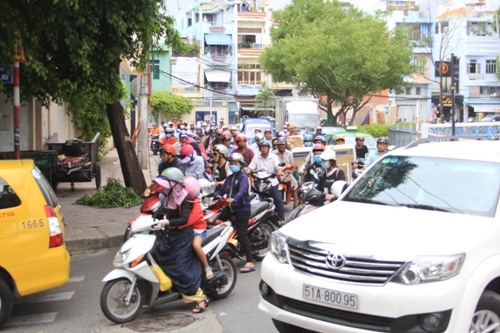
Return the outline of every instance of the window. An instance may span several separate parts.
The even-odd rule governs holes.
[[[187,25],[188,27],[192,26],[192,18],[188,18],[187,21]]]
[[[405,95],[411,95],[412,93],[412,89],[411,87],[407,87],[406,89],[405,87]]]
[[[153,75],[153,79],[155,80],[159,80],[160,78],[160,60],[156,60],[156,59],[154,60],[150,60],[150,63],[151,71]]]
[[[476,62],[478,61],[474,59],[471,59],[469,63],[467,65],[467,73],[470,74],[477,74],[481,73],[480,68],[480,64]]]
[[[20,199],[10,186],[1,178],[0,179],[0,209],[16,207],[20,205],[21,203]]]
[[[211,82],[210,88],[217,91],[221,91],[226,90],[229,86],[229,84],[225,82]]]
[[[500,87],[496,86],[480,86],[480,96],[484,96],[482,97],[488,96],[492,96],[492,95],[500,93]]]
[[[416,87],[416,91],[415,94],[417,95],[421,95],[421,87]]]
[[[496,72],[496,60],[486,60],[486,74],[495,74]]]
[[[417,72],[425,72],[427,60],[425,57],[421,56],[414,56],[413,62],[415,67],[416,67]]]
[[[442,22],[441,25],[441,31],[443,34],[448,32],[449,30],[449,22]]]
[[[210,45],[205,48],[207,54],[211,54],[213,56],[220,57],[224,57],[230,54],[228,45]]]
[[[265,74],[261,72],[260,64],[238,64],[238,84],[259,85],[263,79]]]

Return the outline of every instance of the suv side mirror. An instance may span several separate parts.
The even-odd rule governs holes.
[[[343,192],[347,189],[348,185],[346,181],[338,180],[332,184],[332,185],[330,189],[331,193],[337,198],[340,197]]]

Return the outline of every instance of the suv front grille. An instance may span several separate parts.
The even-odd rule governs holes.
[[[402,266],[406,262],[385,261],[377,260],[367,257],[335,253],[319,247],[309,245],[309,243],[293,241],[289,239],[288,246],[292,266],[296,269],[320,276],[336,280],[347,281],[357,283],[381,285],[385,284]],[[327,265],[327,257],[335,254],[337,258],[342,257],[342,267],[338,268],[332,268]]]

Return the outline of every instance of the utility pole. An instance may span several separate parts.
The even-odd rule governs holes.
[[[142,169],[148,169],[147,159],[149,151],[148,148],[148,126],[147,122],[148,118],[147,115],[148,111],[147,109],[148,107],[146,90],[146,86],[148,78],[146,73],[139,77],[141,82],[140,87],[139,113],[140,125],[140,131],[138,141],[138,150],[139,162]]]
[[[452,136],[455,136],[455,94],[456,86],[454,81],[455,79],[455,74],[454,76],[455,68],[455,63],[456,63],[454,54],[452,52],[451,57],[451,79],[452,81],[450,86],[451,94],[452,105],[451,108],[451,118]]]

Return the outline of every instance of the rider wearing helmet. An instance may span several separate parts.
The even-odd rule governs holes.
[[[262,170],[275,174],[278,176],[282,176],[283,173],[279,167],[279,162],[278,157],[274,154],[270,154],[271,146],[269,142],[265,140],[261,140],[259,143],[260,154],[255,156],[250,163],[248,172]],[[271,195],[273,199],[276,206],[277,213],[279,217],[282,224],[284,224],[284,207],[282,199],[278,189],[278,181],[275,176],[269,180],[271,180]]]
[[[250,164],[250,163],[253,158],[255,154],[254,153],[251,149],[247,148],[247,137],[243,134],[239,133],[241,134],[236,135],[235,140],[236,143],[238,148],[231,153],[238,153],[242,155],[247,165]]]
[[[318,135],[313,138],[313,144],[321,144],[325,146],[327,142],[327,141],[325,137],[321,135]]]
[[[280,138],[277,142],[277,148],[271,152],[277,156],[280,164],[285,164],[293,165],[293,154],[287,147],[287,143],[284,138]],[[290,179],[291,184],[291,188],[293,192],[294,199],[294,208],[298,207],[299,203],[298,192],[298,186],[297,181],[294,176],[291,176]],[[292,171],[288,170],[284,173],[289,173]]]
[[[157,225],[157,229],[168,229],[168,234],[163,232],[161,238],[153,253],[154,259],[170,278],[177,289],[183,294],[189,296],[190,301],[196,301],[197,305],[193,310],[194,314],[202,312],[208,304],[208,300],[200,288],[201,283],[202,267],[192,248],[195,234],[192,225],[188,225],[188,221],[192,218],[191,213],[195,213],[199,207],[195,207],[196,202],[183,187],[184,176],[181,170],[174,168],[169,168],[162,171],[162,176],[153,180],[161,186],[166,197],[164,205],[167,209],[167,213],[168,219],[160,220]],[[200,217],[203,219],[202,210]]]
[[[228,148],[229,152],[229,155],[236,147],[233,145],[231,145],[232,136],[230,132],[228,131],[224,131],[221,136],[221,140],[222,144],[226,146]]]
[[[238,153],[233,153],[229,158],[230,168],[233,174],[227,177],[221,188],[214,193],[221,196],[227,194],[227,200],[228,206],[224,208],[218,218],[218,222],[228,220],[232,215],[234,218],[234,225],[238,234],[238,238],[243,248],[246,258],[246,264],[239,271],[245,273],[255,271],[251,244],[247,232],[248,222],[250,218],[250,214],[251,208],[249,194],[249,183],[248,176],[242,170],[245,165],[244,157]]]
[[[324,138],[324,133],[322,132],[322,128],[319,124],[316,128],[316,130],[313,136],[314,137],[318,136],[319,135],[323,136]]]
[[[270,143],[272,148],[272,144],[273,136],[271,128],[266,128],[264,131],[264,139]]]
[[[205,150],[208,151],[212,149],[210,148],[216,144],[213,144],[213,143],[216,139],[216,133],[217,127],[213,125],[211,126],[210,127],[208,133],[208,137],[206,137],[204,142]]]
[[[176,143],[177,141],[177,140],[174,135],[175,135],[175,132],[173,128],[166,127],[165,131],[164,132],[165,135],[164,136],[161,140],[162,146],[166,144],[168,144],[172,145]]]
[[[315,156],[321,154],[322,151],[324,151],[325,147],[321,140],[318,135],[318,137],[313,140],[318,143],[313,144],[313,148],[311,152],[305,158],[303,163],[299,169],[299,175],[306,175],[311,167],[315,164],[313,163],[319,163],[319,162],[318,158],[314,159]],[[325,142],[326,144],[326,139]],[[310,177],[305,177],[308,178]]]
[[[377,151],[374,153],[369,155],[365,162],[365,166],[364,167],[365,169],[372,164],[380,157],[384,155],[387,151],[388,144],[389,142],[387,137],[382,137],[377,138]]]
[[[344,145],[345,143],[345,136],[343,134],[339,134],[337,135],[336,136],[335,145]]]
[[[312,143],[313,137],[311,134],[307,133],[303,135],[303,146],[306,147],[312,147],[313,145],[313,141]]]
[[[182,165],[184,169],[184,174],[187,176],[191,176],[197,179],[203,177],[203,173],[205,168],[205,162],[203,158],[197,154],[195,150],[191,144],[187,144],[182,146],[180,150],[180,158]]]
[[[264,138],[264,134],[260,133],[257,133],[253,138],[254,142],[250,145],[250,148],[253,152],[254,156],[256,156],[260,154],[259,146],[259,142],[263,140]]]
[[[229,168],[229,163],[227,163],[228,155],[229,157],[228,149],[225,145],[219,144],[214,146],[213,152],[215,163],[213,166],[213,175],[217,169],[219,175],[214,181],[217,188],[221,186],[224,182],[227,177],[232,174]]]
[[[320,156],[321,160],[321,166],[325,171],[320,179],[316,188],[321,192],[325,193],[325,200],[332,200],[334,197],[330,190],[331,186],[335,181],[340,180],[346,181],[346,179],[344,171],[339,169],[336,163],[336,154],[334,150],[330,149],[326,149]]]
[[[162,175],[161,174],[165,169],[175,167],[179,167],[181,163],[180,162],[176,155],[176,150],[174,146],[169,144],[166,144],[162,146],[160,153],[161,162],[160,160],[158,171],[159,169],[159,175]]]

